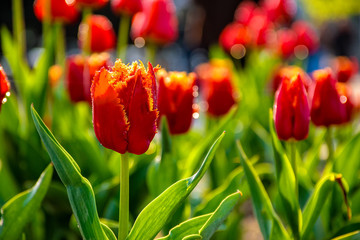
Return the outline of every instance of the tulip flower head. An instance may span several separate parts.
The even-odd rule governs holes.
[[[140,0],[112,0],[111,3],[112,10],[114,13],[119,15],[124,14],[129,15],[133,15],[143,10],[142,1]]]
[[[149,0],[144,2],[143,11],[139,12],[135,14],[132,22],[131,33],[132,38],[135,39],[141,37],[146,40],[148,40],[158,44],[165,44],[174,42],[178,36],[178,21],[176,15],[175,6],[172,0]]]
[[[49,20],[53,22],[72,23],[78,19],[79,13],[77,9],[75,7],[75,1],[59,0],[50,0],[52,1],[44,0],[36,0],[34,3],[34,13],[38,20],[43,21],[48,18]],[[47,12],[47,7],[49,10],[49,15],[51,16],[46,16]],[[45,5],[49,3],[49,6]]]
[[[295,76],[298,74],[300,75],[300,79],[302,80],[306,90],[308,90],[310,86],[313,82],[312,80],[305,71],[301,68],[297,66],[283,66],[279,68],[278,68],[275,73],[273,78],[272,85],[273,92],[275,93],[281,84],[282,80],[286,77],[287,78],[292,78],[290,77]]]
[[[104,7],[107,4],[108,0],[75,0],[77,8],[89,8],[96,9]]]
[[[226,114],[235,103],[234,92],[233,87],[231,81],[232,81],[231,70],[227,62],[224,62],[220,60],[216,61],[213,60],[212,62],[199,65],[196,70],[198,76],[200,81],[200,87],[202,92],[203,90],[204,97],[208,105],[207,112],[211,115],[217,117]]]
[[[270,20],[273,21],[281,23],[288,22],[292,20],[296,13],[297,8],[296,1],[294,0],[264,0],[263,3],[263,8],[265,9]]]
[[[80,23],[78,36],[79,40],[79,45],[82,49],[86,49],[92,52],[101,52],[109,50],[115,48],[115,33],[113,29],[112,23],[104,16],[100,15],[92,15],[87,17],[85,22]]]
[[[93,54],[88,57],[81,55],[74,55],[70,56],[67,60],[67,66],[66,85],[71,101],[75,103],[82,101],[86,101],[91,105],[91,100],[90,89],[92,81],[96,71],[103,67],[107,67],[109,62],[110,56],[106,53],[102,53],[100,54]]]
[[[292,28],[297,35],[297,46],[301,46],[305,47],[307,52],[311,54],[315,52],[318,48],[319,42],[318,36],[314,29],[310,26],[310,24],[304,21],[297,21],[292,24]]]
[[[219,38],[219,42],[223,49],[232,55],[236,56],[236,52],[240,45],[241,46],[244,51],[245,47],[251,42],[251,36],[249,31],[247,27],[242,24],[236,22],[232,23],[231,23],[225,27],[221,34]]]
[[[143,64],[135,62],[130,65],[123,64],[121,60],[117,60],[114,66],[108,70],[103,68],[95,74],[91,88],[93,123],[96,136],[100,143],[105,147],[123,154],[126,152],[137,154],[143,154],[148,148],[156,132],[158,115],[156,81],[153,67],[149,62],[147,71]]]
[[[356,58],[351,59],[347,57],[343,56],[338,56],[340,57],[336,57],[333,61],[333,66],[335,73],[335,74],[337,77],[338,82],[348,82],[353,75],[358,71],[358,64]]]
[[[157,75],[159,82],[159,110],[160,116],[164,115],[167,119],[169,125],[169,129],[172,134],[179,134],[187,132],[191,126],[193,110],[194,90],[196,76],[193,72],[188,74],[185,72],[170,72],[168,73],[164,70],[160,70]]]
[[[346,114],[343,123],[346,123],[351,121],[355,106],[353,99],[351,88],[346,84],[341,82],[337,82],[336,85],[336,89],[340,97],[340,102],[344,105],[345,105]]]
[[[306,91],[300,74],[296,74],[290,78],[284,77],[280,86],[275,96],[274,109],[274,122],[276,131],[279,138],[283,140],[288,140],[292,138],[296,140],[302,140],[308,137],[310,118],[310,113],[308,100]]]
[[[10,84],[7,78],[7,76],[2,66],[0,64],[0,111],[1,109],[2,104],[6,102],[6,96],[9,96],[10,86]]]
[[[316,81],[313,95],[312,99],[311,112],[311,119],[313,123],[317,126],[325,126],[327,127],[334,124],[339,124],[343,123],[346,119],[346,109],[345,105],[341,101],[340,96],[336,88],[336,80],[333,78],[331,69],[327,68],[325,69],[318,70],[313,73],[313,77]]]
[[[297,34],[291,29],[282,29],[277,32],[277,45],[278,53],[284,58],[288,58],[292,56],[293,56],[295,47],[297,46]]]
[[[255,9],[257,9],[257,5],[252,1],[242,1],[238,6],[235,12],[234,17],[236,21],[237,22],[245,25],[249,24],[249,23],[252,18],[254,14]]]

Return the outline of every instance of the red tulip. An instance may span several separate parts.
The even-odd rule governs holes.
[[[337,82],[336,85],[336,89],[340,97],[340,102],[344,105],[345,105],[346,112],[346,116],[343,122],[344,123],[348,122],[351,120],[353,112],[354,112],[355,105],[353,100],[352,97],[352,93],[350,87],[346,84],[341,82]]]
[[[309,106],[306,91],[300,74],[296,74],[290,78],[284,77],[282,82],[277,92],[276,93],[274,107],[274,121],[277,134],[279,139],[286,140],[293,138],[297,140],[301,140],[306,139],[309,131],[310,113]]]
[[[346,110],[345,106],[341,101],[335,85],[336,81],[333,77],[330,68],[318,70],[313,73],[313,78],[315,79],[316,83],[312,99],[311,114],[311,119],[313,123],[317,126],[325,126],[327,127],[333,124],[339,124],[343,123],[346,119]]]
[[[198,75],[203,93],[208,106],[207,112],[213,116],[220,116],[226,114],[235,103],[234,95],[234,91],[231,83],[232,79],[230,69],[226,63],[220,60],[221,61],[213,61],[209,63],[202,64],[197,67],[196,71]]]
[[[247,1],[245,1],[241,2],[238,6],[235,12],[234,17],[237,22],[245,25],[249,24],[249,23],[252,18],[254,14],[255,9],[257,9],[257,5],[254,2],[245,0]]]
[[[297,44],[297,36],[295,32],[291,29],[281,29],[283,30],[279,30],[277,34],[277,43],[278,52],[283,58],[287,58],[291,57],[294,53],[294,50]]]
[[[4,97],[8,96],[8,92],[10,91],[10,84],[8,80],[7,76],[2,66],[0,64],[0,111],[2,105],[6,100],[6,98]]]
[[[292,28],[297,35],[297,45],[301,45],[305,46],[308,50],[309,53],[313,53],[318,49],[319,41],[318,37],[314,29],[307,22],[303,21],[297,21],[293,23]]]
[[[176,15],[175,6],[172,0],[149,0],[144,2],[143,11],[135,14],[133,20],[131,30],[131,34],[133,39],[140,37],[153,42],[160,44],[165,44],[170,43],[175,41],[178,36],[178,23]]]
[[[273,31],[273,25],[266,14],[261,8],[258,8],[253,11],[252,17],[248,23],[248,27],[251,33],[252,37],[252,41],[254,45],[259,46],[263,46],[267,44],[271,35],[270,35]]]
[[[154,71],[152,66],[149,62],[147,71],[142,63],[133,62],[132,65],[124,65],[121,60],[117,60],[114,67],[109,70],[102,68],[100,71],[96,72],[91,89],[93,116],[93,122],[95,133],[100,143],[105,147],[123,154],[126,152],[137,154],[142,154],[147,150],[156,132],[156,128],[158,116],[157,99],[156,83]]]
[[[336,57],[333,61],[333,67],[336,75],[339,82],[347,82],[358,70],[358,64],[356,58],[350,59],[348,57],[340,56],[338,57]]]
[[[226,26],[222,32],[219,39],[220,44],[223,48],[226,51],[230,53],[232,52],[232,48],[237,45],[247,46],[250,42],[251,40],[251,36],[249,31],[247,27],[242,24],[235,22],[233,22]]]
[[[44,21],[46,18],[46,8],[49,7],[45,4],[50,4],[49,8],[50,12],[49,20],[53,22],[58,22],[71,23],[77,20],[79,13],[75,7],[75,1],[59,0],[36,0],[34,3],[34,10],[35,16],[39,19],[37,20]]]
[[[167,119],[169,126],[170,132],[173,134],[179,134],[187,132],[191,126],[193,110],[194,90],[196,75],[193,73],[189,73],[188,75],[184,72],[170,72],[168,73],[164,70],[160,70],[157,75],[159,80],[159,108],[160,116],[164,115]]]
[[[86,49],[88,45],[91,52],[101,52],[115,48],[115,33],[112,26],[111,22],[104,16],[100,15],[92,15],[87,17],[85,21],[80,24],[78,37],[79,39],[79,44],[81,48]]]
[[[76,3],[75,3],[77,7],[82,8],[89,8],[96,9],[104,7],[107,4],[108,0],[75,0]]]
[[[311,78],[308,75],[303,69],[297,66],[283,66],[279,68],[276,71],[272,82],[273,92],[276,92],[280,85],[284,77],[290,78],[299,74],[300,76],[300,78],[303,82],[305,89],[308,90],[310,86],[313,82]]]
[[[81,101],[88,101],[91,105],[91,100],[90,91],[91,83],[96,71],[103,67],[107,67],[110,57],[107,53],[100,54],[92,54],[89,58],[82,55],[74,55],[70,56],[67,60],[67,69],[66,84],[69,94],[71,101],[75,103]]]
[[[111,6],[114,13],[118,14],[122,14],[133,15],[137,13],[138,12],[142,11],[143,8],[141,0],[112,0],[111,2]]]
[[[267,13],[268,17],[272,21],[283,23],[284,22],[288,22],[292,20],[296,13],[297,8],[295,0],[264,0],[263,5],[263,7]]]

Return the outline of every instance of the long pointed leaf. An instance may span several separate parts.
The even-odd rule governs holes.
[[[169,218],[195,187],[203,176],[208,168],[213,158],[215,152],[224,136],[225,132],[224,131],[213,144],[203,162],[199,170],[191,177],[179,181],[172,185],[145,207],[136,220],[133,227],[130,232],[127,239],[130,240],[137,239],[142,240],[153,239],[166,223]]]
[[[32,220],[36,212],[40,207],[42,201],[45,196],[51,181],[53,170],[52,165],[49,165],[44,171],[34,186],[34,187],[28,190],[17,195],[11,199],[3,206],[1,210],[0,223],[0,239],[17,239],[21,236],[22,230],[26,224]]]
[[[43,122],[33,106],[31,108],[31,113],[37,130],[46,148],[58,174],[61,180],[66,187],[71,206],[80,228],[80,231],[84,239],[108,239],[102,228],[100,222],[97,212],[94,194],[92,187],[88,180],[81,175],[80,169],[68,152],[63,148]]]
[[[286,219],[290,226],[295,236],[299,237],[300,225],[302,221],[301,216],[301,210],[296,196],[298,195],[297,190],[294,172],[291,165],[289,160],[275,132],[273,117],[272,111],[270,110],[269,118],[269,122],[270,130],[272,138],[273,148],[275,158],[276,180],[278,191]]]
[[[243,150],[239,142],[238,143],[238,148],[245,174],[247,179],[251,194],[252,198],[253,206],[261,231],[265,240],[290,239],[289,236],[281,222],[272,205],[269,197],[262,183],[255,170],[248,159]]]

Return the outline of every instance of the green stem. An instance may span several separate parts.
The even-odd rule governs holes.
[[[334,152],[333,139],[332,141],[333,136],[331,127],[328,127],[326,135],[326,142],[328,149],[328,159],[326,165],[325,164],[324,174],[326,174],[333,171],[334,159]]]
[[[124,63],[126,60],[126,55],[128,39],[130,24],[130,16],[126,14],[123,14],[120,20],[118,34],[117,51],[117,55]]]
[[[149,43],[146,49],[147,49],[147,60],[154,65],[155,65],[155,64],[154,60],[155,62],[156,51],[157,47],[156,44],[149,42]]]
[[[23,1],[21,0],[14,0],[13,3],[13,12],[14,36],[15,40],[18,45],[18,57],[22,58],[23,61],[24,55],[26,51],[26,42],[25,29],[24,18],[23,5]]]
[[[129,209],[129,159],[127,153],[126,153],[121,156],[120,170],[120,192],[119,213],[119,225],[118,240],[125,240],[128,234]]]
[[[292,140],[289,142],[290,146],[290,159],[292,167],[294,173],[295,181],[295,194],[297,199],[299,199],[298,186],[297,170],[296,155],[296,141],[294,140]]]
[[[88,33],[88,37],[89,38],[85,39],[84,46],[82,48],[82,54],[86,56],[90,54],[91,44],[91,29],[89,26]],[[86,18],[92,14],[91,8],[85,8],[83,9],[82,22],[84,24],[86,24]]]
[[[57,32],[57,36],[56,53],[56,64],[59,64],[64,70],[65,64],[65,60],[66,56],[65,51],[66,48],[64,26],[60,23],[56,23]]]

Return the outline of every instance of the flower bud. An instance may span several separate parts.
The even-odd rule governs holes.
[[[6,100],[6,96],[9,96],[8,93],[10,90],[10,84],[8,80],[7,76],[2,66],[0,64],[0,111],[2,105]]]
[[[115,14],[122,15],[120,14],[132,15],[136,14],[138,12],[142,11],[143,8],[141,0],[112,0],[111,2],[111,6],[112,10]]]
[[[44,20],[48,18],[49,20],[53,22],[72,23],[78,19],[79,13],[77,9],[75,7],[75,1],[59,0],[36,0],[34,3],[34,12],[37,19],[43,22]],[[47,12],[47,7],[49,7],[49,15],[51,16],[46,16]],[[45,5],[47,4],[51,5],[49,6]]]

